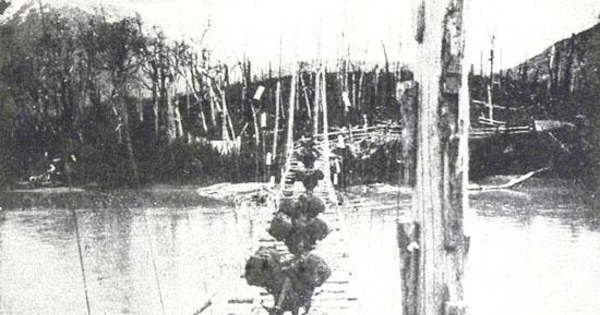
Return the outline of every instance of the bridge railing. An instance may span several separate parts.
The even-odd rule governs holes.
[[[401,127],[397,126],[378,125],[365,128],[361,127],[357,127],[350,129],[343,130],[331,131],[327,133],[329,141],[333,145],[340,135],[346,140],[355,141],[356,139],[360,139],[375,135],[388,135],[386,134],[395,135],[399,135],[401,132]],[[312,139],[323,140],[325,136],[321,133],[315,135]],[[331,142],[332,140],[335,142]]]

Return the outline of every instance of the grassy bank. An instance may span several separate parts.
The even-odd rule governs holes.
[[[114,190],[87,190],[76,188],[71,191],[67,188],[51,188],[24,190],[9,190],[0,192],[0,207],[6,210],[25,210],[41,208],[46,209],[69,209],[116,210],[130,208],[149,208],[164,207],[175,208],[227,206],[233,204],[225,199],[219,199],[199,194],[193,187],[154,187],[140,191],[128,189]]]

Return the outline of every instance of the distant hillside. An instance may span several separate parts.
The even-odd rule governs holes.
[[[520,73],[527,63],[528,75],[530,79],[535,77],[537,71],[539,71],[538,75],[540,80],[548,80],[552,61],[555,65],[559,64],[561,73],[566,70],[565,66],[572,62],[569,59],[572,54],[573,60],[572,65],[574,70],[578,71],[581,67],[585,66],[584,62],[592,62],[596,63],[600,61],[600,23],[591,28],[573,35],[569,38],[564,39],[557,42],[539,54],[529,59],[525,62],[515,67],[513,71]]]
[[[530,111],[542,112],[541,119],[552,119],[572,121],[577,125],[576,141],[575,148],[580,152],[579,158],[585,161],[580,177],[587,185],[596,204],[600,198],[600,23],[588,29],[557,42],[539,54],[510,70],[505,80],[517,88],[510,95],[512,99],[522,98],[529,107]]]
[[[114,5],[108,4],[103,4],[96,1],[80,1],[56,0],[40,2],[36,0],[18,1],[8,1],[0,0],[0,24],[9,24],[16,25],[21,23],[28,19],[32,13],[37,15],[41,7],[44,12],[56,12],[60,11],[63,16],[70,16],[74,17],[82,15],[101,15],[105,20],[112,21],[135,15],[135,12],[128,11]],[[1,12],[4,7],[4,13]]]
[[[525,79],[529,82],[538,82],[547,84],[550,97],[552,101],[580,107],[581,114],[592,114],[600,101],[600,23],[591,28],[555,43],[541,53],[512,69],[513,78]]]

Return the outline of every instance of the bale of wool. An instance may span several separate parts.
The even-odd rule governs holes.
[[[312,237],[306,233],[306,228],[294,228],[292,232],[284,241],[284,243],[287,247],[290,253],[294,255],[298,255],[303,254],[313,249],[315,243]]]
[[[282,213],[289,216],[289,217],[294,218],[298,217],[299,214],[297,204],[293,199],[289,198],[281,198],[278,204],[278,212]]]
[[[303,254],[313,249],[317,241],[324,239],[329,234],[329,229],[326,223],[322,220],[318,218],[314,218],[306,220],[302,219],[296,220],[292,230],[284,240],[283,240],[289,251],[294,255]]]
[[[299,177],[301,180],[304,186],[307,191],[313,191],[316,186],[318,185],[318,181],[323,179],[324,178],[324,174],[319,170],[314,170],[308,169],[310,170],[305,170]]]
[[[271,221],[270,226],[267,232],[277,240],[282,241],[286,239],[291,234],[293,227],[291,218],[287,215],[281,212],[277,212]]]
[[[325,205],[323,201],[319,197],[312,195],[302,195],[298,198],[297,205],[298,210],[302,212],[305,216],[309,218],[313,218],[325,211]]]
[[[306,226],[306,234],[308,234],[313,240],[318,241],[323,240],[329,233],[329,229],[327,223],[322,220],[323,219],[318,218],[314,218],[309,220]]]
[[[324,284],[331,274],[331,270],[323,259],[316,255],[312,254],[307,255],[298,258],[298,262],[294,264],[291,270],[289,271],[293,276],[298,284],[303,287],[314,288],[318,287]]]
[[[280,271],[280,255],[274,248],[260,247],[247,261],[246,263],[244,276],[248,285],[262,287],[266,288],[274,281]]]

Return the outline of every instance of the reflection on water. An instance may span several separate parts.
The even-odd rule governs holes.
[[[600,294],[600,226],[597,216],[593,215],[568,183],[559,181],[551,181],[545,184],[538,180],[516,192],[487,193],[474,196],[471,203],[477,213],[470,225],[472,238],[468,264],[466,288],[469,300],[470,314],[501,315],[569,314],[590,315],[600,314],[600,302],[597,298]]]
[[[600,314],[600,302],[597,298],[600,294],[600,264],[596,261],[600,255],[600,234],[596,231],[583,227],[564,224],[563,220],[557,218],[539,217],[516,218],[510,217],[487,217],[481,216],[476,219],[471,248],[467,286],[472,314],[498,315],[503,314],[582,314],[589,315]]]
[[[161,297],[167,314],[192,315],[213,293],[226,300],[247,296],[250,289],[240,277],[245,260],[258,246],[256,241],[263,231],[270,215],[269,211],[253,209],[197,208],[193,209],[147,209],[145,217],[139,209],[120,211],[77,210],[92,314],[161,314]],[[486,193],[473,196],[472,205],[477,213],[470,225],[471,242],[466,283],[470,314],[499,315],[575,314],[584,315],[600,315],[600,264],[596,262],[600,254],[600,231],[598,223],[572,193],[564,187],[538,185],[512,193]],[[0,219],[0,314],[85,314],[85,299],[72,217],[67,210],[34,210],[30,211],[5,211]],[[347,210],[346,223],[349,231],[333,233],[330,238],[346,238],[355,281],[348,290],[359,297],[364,314],[400,314],[397,257],[395,242],[395,211]],[[219,314],[218,298],[205,314]]]
[[[191,314],[201,306],[214,291],[224,292],[233,298],[241,283],[242,266],[252,244],[246,240],[255,236],[252,225],[234,223],[241,218],[230,209],[192,209],[186,210],[146,209],[146,220],[139,209],[128,211],[78,211],[78,217],[92,314],[161,314],[161,296],[167,314]],[[1,228],[0,245],[0,314],[85,314],[85,300],[72,217],[65,209],[51,211],[5,212]],[[243,217],[245,223],[252,221]]]

